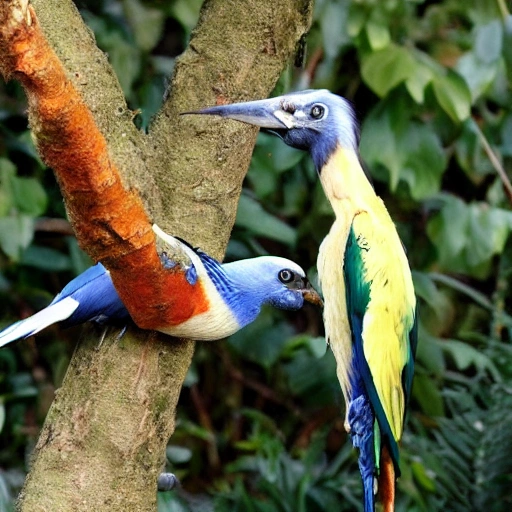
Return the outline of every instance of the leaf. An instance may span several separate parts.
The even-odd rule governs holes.
[[[363,78],[366,84],[380,97],[384,97],[395,87],[411,76],[415,71],[414,61],[410,53],[404,48],[396,45],[392,43],[384,49],[374,52],[363,58],[361,72]]]
[[[451,117],[454,122],[461,122],[467,119],[470,115],[471,99],[471,94],[464,80],[454,72],[448,71],[447,75],[435,75],[433,82],[433,89],[439,103],[445,112]]]
[[[144,5],[138,0],[124,0],[123,4],[124,12],[132,27],[137,45],[143,51],[148,52],[152,50],[161,38],[165,20],[165,16],[162,10],[149,7]]]
[[[380,22],[372,18],[366,25],[366,31],[370,45],[372,50],[377,51],[382,49],[389,45],[391,41],[390,33],[388,28],[381,20]]]
[[[410,464],[415,478],[421,486],[425,489],[430,492],[435,492],[436,488],[435,481],[434,479],[430,477],[425,467],[419,462],[414,461]]]
[[[0,218],[0,247],[6,255],[15,261],[19,260],[23,250],[29,246],[33,237],[33,218],[25,215],[19,215]]]
[[[439,191],[441,178],[446,166],[446,158],[438,136],[429,127],[414,121],[409,120],[407,111],[402,105],[390,100],[370,113],[363,125],[360,148],[361,154],[366,162],[371,166],[379,164],[385,167],[389,172],[389,181],[391,190],[395,190],[400,180],[406,181],[409,185],[412,197],[419,200],[434,194]]]
[[[501,136],[502,144],[500,149],[502,156],[512,156],[512,114],[510,111],[503,121],[501,132]]]
[[[447,270],[457,272],[468,273],[481,278],[488,274],[492,256],[502,252],[508,235],[512,227],[512,212],[497,208],[493,208],[486,204],[476,202],[468,204],[453,196],[446,195],[442,197],[444,203],[440,211],[429,220],[427,227],[427,234],[437,248],[440,265]]]
[[[199,15],[199,12],[202,4],[202,0],[177,0],[171,3],[170,11],[173,17],[189,32],[196,26]]]
[[[297,236],[296,231],[284,222],[264,210],[260,203],[245,194],[241,195],[236,218],[236,225],[248,229],[254,234],[278,241],[286,245],[295,246]]]
[[[259,133],[255,153],[258,164],[254,166],[253,172],[256,173],[260,167],[264,166],[270,169],[277,174],[293,168],[304,158],[308,155],[306,152],[293,148],[284,143],[276,136],[264,133]],[[250,166],[253,167],[253,161]]]
[[[344,2],[328,2],[322,10],[320,25],[322,34],[323,47],[327,58],[332,59],[336,58],[343,47],[350,43],[350,39],[347,32],[348,12],[348,3]]]
[[[438,340],[441,348],[452,356],[456,365],[459,370],[463,371],[473,366],[480,371],[488,371],[496,382],[501,382],[501,378],[500,373],[490,358],[485,354],[473,347],[460,341],[451,339]]]
[[[192,452],[189,448],[181,446],[172,445],[168,445],[166,449],[166,455],[169,460],[172,464],[182,464],[190,461],[192,457]]]
[[[423,412],[427,415],[433,417],[444,416],[444,406],[442,397],[436,385],[433,383],[431,378],[423,374],[417,374],[414,376],[412,394],[420,405]]]
[[[13,197],[12,184],[16,174],[16,169],[13,163],[9,160],[5,158],[0,158],[0,217],[7,216],[14,205]]]
[[[350,6],[348,19],[347,26],[347,32],[350,37],[354,39],[359,35],[365,24],[367,17],[367,13],[366,9],[361,5],[350,1],[349,6]]]
[[[57,272],[69,270],[71,269],[71,259],[64,254],[54,249],[46,247],[31,245],[23,253],[20,262],[21,264],[38,268],[48,271],[57,271]]]
[[[17,177],[13,179],[12,186],[13,194],[15,203],[19,211],[35,217],[42,215],[46,210],[48,199],[45,191],[40,182],[33,178],[21,178]]]
[[[477,58],[482,62],[486,64],[490,64],[495,62],[501,57],[503,36],[503,22],[499,19],[495,19],[486,24],[477,26],[475,30],[474,52]]]
[[[288,384],[294,395],[298,395],[308,403],[316,406],[327,405],[336,401],[336,394],[339,393],[339,386],[336,380],[336,364],[331,350],[329,350],[323,357],[319,358],[313,357],[303,351],[299,352],[290,362],[283,365],[288,379]]]
[[[252,361],[268,369],[279,359],[283,346],[287,343],[287,339],[291,337],[293,332],[289,324],[282,322],[276,322],[276,317],[277,313],[268,308],[264,308],[256,320],[245,328],[231,336],[228,340],[230,346],[247,360]],[[254,340],[259,340],[256,344]]]
[[[411,122],[408,129],[398,141],[397,148],[403,160],[400,172],[400,177],[409,184],[411,195],[414,199],[418,200],[434,195],[440,188],[441,178],[446,167],[446,157],[438,135],[426,125],[415,122]]]
[[[427,85],[431,82],[434,75],[433,71],[429,67],[418,60],[416,60],[414,64],[415,68],[414,72],[409,76],[405,82],[405,85],[409,93],[417,104],[424,104],[424,92]]]
[[[470,91],[472,104],[489,88],[497,73],[498,69],[498,65],[496,62],[488,63],[479,61],[475,54],[471,52],[468,52],[459,59],[456,66],[456,70],[464,79]]]
[[[438,320],[442,320],[450,306],[444,294],[439,291],[433,279],[427,274],[422,272],[414,271],[412,273],[415,291],[417,296],[422,299],[432,308],[436,315]]]
[[[468,119],[462,126],[462,130],[459,136],[455,142],[455,153],[458,163],[471,180],[476,184],[480,184],[487,175],[495,172],[491,162],[490,161],[482,146],[481,139],[477,127],[472,119]],[[512,129],[512,122],[509,127]]]

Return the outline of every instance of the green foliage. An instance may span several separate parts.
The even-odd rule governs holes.
[[[305,70],[288,69],[275,89],[278,94],[294,89],[326,87],[353,100],[362,125],[361,155],[400,232],[411,263],[420,304],[420,339],[408,426],[404,434],[397,511],[486,510],[493,512],[510,509],[511,459],[512,317],[507,312],[511,304],[512,249],[510,205],[495,167],[501,164],[510,175],[512,152],[512,19],[503,0],[484,0],[477,2],[409,0],[317,0]],[[343,427],[343,406],[331,351],[326,349],[319,312],[309,307],[302,312],[282,314],[268,308],[254,324],[224,342],[199,346],[180,401],[177,430],[167,451],[168,469],[178,474],[184,489],[158,494],[159,511],[294,511],[361,510],[361,489],[355,456]],[[22,96],[16,85],[0,86],[0,315],[2,326],[43,307],[71,276],[88,266],[74,239],[41,230],[41,216],[64,217],[58,187],[37,156],[27,129]],[[318,247],[334,218],[308,157],[269,135],[260,134],[244,187],[227,259],[270,253],[292,258],[306,268],[314,283]],[[197,19],[201,1],[99,0],[79,2],[83,15],[115,69],[131,108],[141,110],[134,122],[145,131],[159,106],[176,56],[182,50]],[[7,507],[20,484],[26,457],[70,356],[72,335],[54,328],[27,342],[0,351],[0,510]]]

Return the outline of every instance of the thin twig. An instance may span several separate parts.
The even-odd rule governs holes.
[[[510,15],[510,13],[507,7],[505,0],[497,0],[497,4],[501,15],[504,22]]]
[[[501,163],[496,155],[492,149],[487,139],[476,122],[473,119],[473,123],[483,148],[496,171],[502,182],[507,196],[510,202],[512,203],[512,185]]]

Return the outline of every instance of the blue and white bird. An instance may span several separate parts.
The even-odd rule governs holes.
[[[266,256],[222,264],[199,249],[194,249],[184,242],[163,232],[158,226],[153,225],[162,264],[169,272],[169,293],[173,298],[170,316],[162,319],[162,326],[156,330],[169,335],[197,340],[215,340],[229,336],[255,320],[264,304],[287,310],[301,309],[305,300],[318,305],[322,304],[320,297],[307,280],[304,270],[292,261],[280,257]],[[98,263],[71,281],[53,300],[49,306],[30,317],[14,324],[0,332],[0,347],[20,338],[28,337],[57,322],[69,326],[91,321],[103,323],[111,321],[128,323],[130,316],[118,295],[108,272],[102,264]]]

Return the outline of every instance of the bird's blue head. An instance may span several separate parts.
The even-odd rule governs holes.
[[[317,292],[311,286],[302,268],[290,260],[272,256],[261,257],[224,264],[223,268],[231,283],[236,283],[236,292],[228,298],[229,306],[234,312],[241,324],[245,325],[254,319],[259,312],[262,305],[266,303],[278,308],[288,310],[299,310],[303,305],[305,300],[317,305],[322,305],[321,299]]]
[[[263,128],[278,136],[287,144],[295,148],[309,151],[319,172],[338,146],[357,151],[359,140],[359,127],[351,104],[345,99],[326,90],[306,90],[268,99],[212,107],[189,113],[215,115],[240,121]]]

